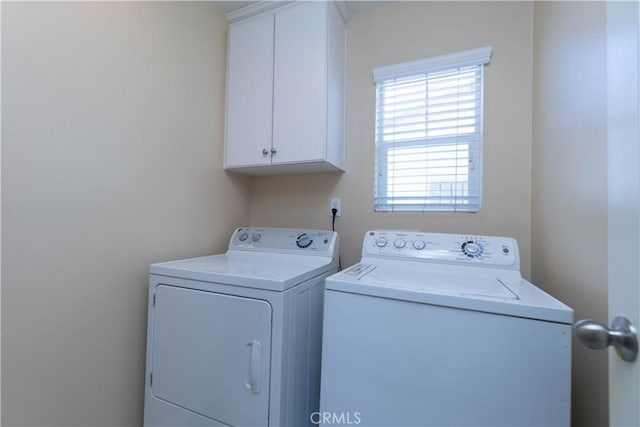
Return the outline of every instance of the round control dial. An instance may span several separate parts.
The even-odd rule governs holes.
[[[311,236],[306,233],[301,233],[303,234],[298,235],[296,240],[296,244],[299,248],[303,249],[309,247],[313,242],[313,240],[312,236]]]
[[[417,250],[421,250],[425,248],[425,242],[422,240],[417,240],[413,242],[413,248]]]
[[[251,237],[252,242],[258,242],[261,238],[262,237],[260,233],[253,233]]]
[[[394,245],[397,249],[401,249],[405,247],[406,243],[406,241],[405,240],[401,238],[398,238],[394,240]]]
[[[247,240],[249,236],[247,232],[243,232],[239,235],[238,239],[242,242],[246,241]]]
[[[470,240],[471,241],[464,242],[461,247],[462,251],[467,257],[474,258],[480,257],[484,252],[483,246],[479,242],[475,242]]]
[[[376,246],[380,247],[381,248],[386,246],[387,244],[387,239],[384,237],[378,237],[375,241]]]
[[[481,246],[476,243],[468,243],[465,248],[465,251],[469,254],[474,254],[474,255],[480,252],[481,250]]]

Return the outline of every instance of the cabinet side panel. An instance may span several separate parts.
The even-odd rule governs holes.
[[[233,24],[229,29],[227,83],[227,112],[225,154],[225,168],[244,166],[269,164],[271,159],[270,153],[264,156],[263,150],[271,150],[272,122],[273,70],[273,49],[274,19],[273,14]]]
[[[325,2],[304,2],[297,6],[285,9],[276,14],[275,31],[275,56],[274,87],[273,146],[277,151],[272,160],[273,164],[324,159],[324,144],[326,121],[326,54],[327,8]]]
[[[344,22],[335,4],[329,2],[328,43],[328,67],[327,94],[328,98],[327,107],[327,160],[340,168],[344,168],[345,146],[345,117],[346,65],[346,30]]]
[[[316,278],[294,289],[291,296],[292,300],[291,319],[290,325],[291,329],[289,337],[291,341],[288,351],[290,358],[286,365],[288,384],[287,391],[286,420],[279,425],[313,427],[312,414],[319,410],[320,388],[320,375],[322,343],[322,318],[324,294],[324,279]]]

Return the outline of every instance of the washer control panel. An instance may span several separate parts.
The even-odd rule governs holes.
[[[230,240],[229,249],[236,250],[252,250],[274,252],[290,252],[315,254],[327,256],[332,256],[334,249],[337,245],[338,241],[338,236],[336,232],[321,230],[291,229],[285,228],[248,227],[244,228],[239,228],[235,230]]]
[[[429,233],[416,231],[390,230],[373,230],[365,233],[363,248],[363,257],[376,257],[412,259],[418,261],[454,264],[471,264],[479,266],[519,269],[519,256],[517,243],[513,238],[460,234]]]

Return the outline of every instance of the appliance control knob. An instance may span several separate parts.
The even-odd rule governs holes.
[[[401,238],[398,238],[394,240],[394,245],[397,249],[401,249],[405,247],[406,243],[406,241],[405,240]]]
[[[467,254],[471,255],[475,255],[482,251],[482,247],[480,244],[473,242],[467,242],[464,249]]]
[[[243,242],[247,240],[249,236],[247,232],[243,232],[238,236],[239,240]]]
[[[386,246],[387,244],[387,239],[384,237],[378,237],[375,241],[376,246],[380,247],[381,248]]]
[[[261,238],[261,234],[259,233],[254,233],[251,238],[252,242],[258,242]]]
[[[296,240],[296,244],[299,248],[303,249],[308,247],[313,243],[313,239],[308,234],[304,233],[303,233],[298,236]]]
[[[425,248],[425,242],[422,240],[417,240],[413,242],[413,248],[417,250],[421,250]]]

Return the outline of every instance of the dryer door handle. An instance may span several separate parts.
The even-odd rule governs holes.
[[[247,344],[250,348],[249,373],[249,379],[247,385],[250,390],[252,394],[259,394],[261,390],[261,361],[262,357],[261,352],[261,343],[257,341],[253,341]]]

